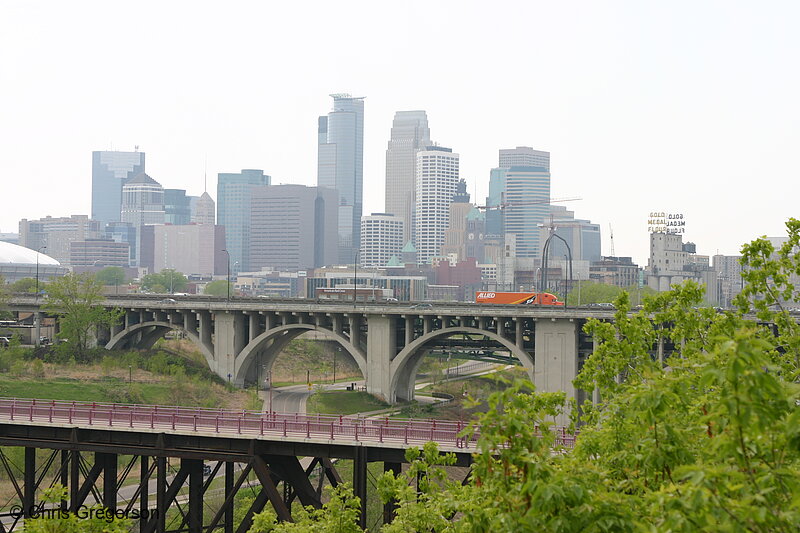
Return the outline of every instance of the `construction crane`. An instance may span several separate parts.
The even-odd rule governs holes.
[[[616,258],[615,253],[614,242],[613,229],[610,223],[609,222],[610,238],[610,244],[611,256]]]
[[[531,205],[536,205],[557,203],[580,200],[583,198],[577,197],[567,197],[565,198],[553,198],[540,200],[507,202],[501,202],[500,204],[492,206],[474,206],[478,209],[498,209],[502,210],[517,207],[521,207]]]

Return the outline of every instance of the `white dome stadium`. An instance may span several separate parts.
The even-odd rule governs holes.
[[[44,265],[61,266],[58,261],[46,255],[22,246],[0,241],[0,265],[6,265],[10,264],[17,265],[36,265],[38,255],[38,265]]]
[[[0,240],[0,275],[8,284],[20,279],[37,277],[43,280],[58,276],[63,276],[68,270],[55,259],[31,249],[6,242]]]

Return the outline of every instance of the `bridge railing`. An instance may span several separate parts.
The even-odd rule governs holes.
[[[235,435],[325,439],[364,442],[419,444],[431,441],[463,449],[475,448],[480,431],[465,432],[466,422],[430,419],[401,419],[385,417],[375,417],[267,412],[256,411],[128,404],[8,398],[0,398],[0,417],[13,421],[42,422],[74,426],[162,430],[180,432],[190,431],[226,435]],[[555,428],[557,446],[574,447],[575,436],[566,432],[565,428]]]

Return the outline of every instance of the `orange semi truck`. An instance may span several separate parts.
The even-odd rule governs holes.
[[[523,292],[494,292],[482,291],[476,293],[475,299],[476,303],[504,304],[539,305],[560,306],[564,306],[564,302],[559,301],[556,296],[549,293]]]

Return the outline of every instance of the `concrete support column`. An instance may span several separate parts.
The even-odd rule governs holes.
[[[202,311],[198,313],[199,321],[199,334],[201,342],[210,349],[212,348],[212,336],[213,328],[210,311]]]
[[[198,335],[198,323],[197,314],[192,311],[183,311],[183,326],[186,331],[194,335]]]
[[[380,396],[390,403],[395,401],[394,393],[390,390],[391,380],[391,362],[396,354],[396,330],[393,317],[380,315],[367,315],[368,332],[367,341],[367,372],[365,377],[367,392]]]
[[[535,335],[535,359],[534,382],[537,390],[543,392],[553,392],[562,391],[566,392],[568,398],[575,398],[575,389],[571,381],[577,376],[578,366],[578,329],[575,322],[565,319],[537,320]],[[556,423],[560,425],[566,425],[569,420],[569,414],[565,409],[565,413],[557,418]]]
[[[432,331],[433,316],[427,316],[427,315],[422,317],[423,321],[423,335],[426,335]]]
[[[405,316],[405,346],[407,346],[413,341],[414,337],[414,319],[411,317]]]
[[[338,334],[342,334],[343,326],[343,315],[337,313],[332,316],[333,329],[334,333]]]
[[[112,337],[115,336],[124,330],[125,326],[125,324],[124,323],[120,322],[113,325],[112,325],[111,329],[111,333]],[[123,318],[123,322],[124,322],[127,317],[127,313]]]
[[[260,324],[260,317],[259,313],[248,313],[249,321],[249,337],[248,342],[253,340],[260,335],[263,331]]]
[[[214,354],[217,367],[216,373],[228,381],[233,383],[236,376],[236,355],[242,350],[237,348],[243,343],[244,325],[244,316],[240,313],[221,312],[216,314],[214,322]],[[235,382],[236,386],[244,383]]]
[[[352,345],[358,348],[360,345],[360,328],[362,321],[362,317],[359,315],[348,314],[348,318],[350,330],[350,341]]]
[[[481,316],[482,317],[477,317],[478,327],[478,329],[486,330],[487,329],[487,325],[488,319],[487,317]]]
[[[516,331],[515,332],[515,343],[519,348],[523,349],[523,318],[517,317],[513,320],[515,320]]]
[[[134,319],[139,315],[134,313],[135,312],[126,311],[124,316],[123,318],[124,322],[124,326],[125,328],[129,328],[130,327],[136,323]]]
[[[504,319],[500,317],[496,317],[495,320],[497,328],[497,333],[499,337],[505,338],[504,321]]]
[[[271,312],[266,312],[265,315],[265,328],[267,331],[277,326],[278,324],[277,316]]]

